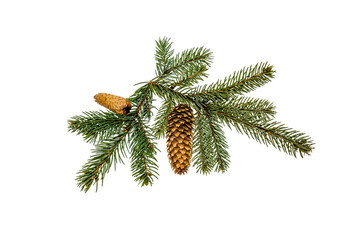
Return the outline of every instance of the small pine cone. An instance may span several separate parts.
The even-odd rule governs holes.
[[[192,149],[193,128],[194,120],[193,111],[188,105],[180,104],[174,108],[168,117],[167,124],[167,145],[168,155],[170,162],[171,166],[175,173],[180,175],[185,174],[190,166],[190,164]]]
[[[97,103],[114,112],[121,115],[129,113],[129,112],[131,108],[131,103],[124,98],[119,96],[114,95],[105,93],[99,93],[95,95],[94,98]]]

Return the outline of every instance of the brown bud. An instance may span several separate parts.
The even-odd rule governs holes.
[[[94,96],[95,101],[99,104],[108,109],[116,113],[121,115],[126,114],[130,111],[131,107],[131,103],[124,98],[119,96],[114,95],[105,93],[99,93]]]

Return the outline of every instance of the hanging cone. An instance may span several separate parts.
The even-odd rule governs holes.
[[[187,173],[190,164],[192,149],[192,145],[194,117],[191,109],[188,105],[180,104],[174,108],[168,117],[167,126],[167,145],[168,155],[170,162],[171,166],[175,173],[180,175]]]
[[[129,113],[129,112],[131,108],[131,103],[124,98],[119,96],[114,95],[105,93],[99,93],[94,96],[95,101],[99,104],[108,109],[116,113],[121,115]]]

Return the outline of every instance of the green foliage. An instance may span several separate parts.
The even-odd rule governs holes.
[[[182,71],[187,69],[196,65],[203,65],[209,67],[210,67],[213,59],[212,54],[212,53],[209,49],[202,47],[196,47],[194,48],[188,49],[176,54],[174,58],[173,64],[166,70],[167,73],[174,72]]]
[[[185,88],[187,88],[201,81],[208,76],[206,72],[208,69],[206,65],[200,65],[195,65],[188,67],[189,68],[182,70],[180,74],[177,74],[176,79],[170,86],[171,89],[178,87],[180,91]]]
[[[154,178],[158,178],[158,172],[157,174],[158,167],[156,163],[155,154],[157,150],[154,140],[154,138],[151,133],[147,124],[146,124],[139,115],[134,123],[134,127],[130,135],[131,163],[131,169],[132,173],[135,178],[135,181],[139,182],[141,186],[148,185],[148,184],[152,185]]]
[[[118,133],[122,127],[125,121],[129,119],[129,116],[120,115],[113,112],[107,111],[90,111],[88,112],[83,112],[84,116],[75,116],[71,118],[68,122],[69,126],[69,131],[74,133],[81,134],[86,142],[93,143],[100,142]]]
[[[220,124],[219,120],[213,111],[209,111],[208,109],[204,109],[203,112],[197,113],[196,118],[196,122],[194,140],[194,164],[197,168],[197,172],[200,172],[204,174],[208,174],[212,171],[215,166],[215,172],[224,172],[228,169],[230,162],[230,157],[227,151],[228,146],[226,140],[225,136]]]
[[[179,103],[187,104],[196,109],[200,109],[199,104],[193,99],[187,95],[179,91],[173,89],[167,86],[160,84],[156,82],[150,82],[149,84],[151,89],[154,93],[156,95],[163,99],[165,101],[169,100],[170,99],[176,104],[181,104]]]
[[[123,163],[122,159],[130,152],[132,175],[141,186],[152,185],[159,175],[155,156],[158,149],[154,140],[165,137],[168,115],[177,104],[187,104],[194,110],[195,118],[192,164],[198,173],[208,174],[213,171],[220,172],[225,172],[230,164],[230,157],[227,151],[228,147],[222,127],[226,124],[230,129],[235,128],[238,132],[266,145],[271,145],[280,150],[295,157],[299,154],[302,157],[311,153],[314,144],[309,136],[285,126],[284,124],[274,121],[275,107],[272,103],[266,100],[244,96],[244,94],[256,89],[271,81],[275,72],[269,63],[260,63],[237,71],[223,79],[207,85],[199,86],[193,86],[208,77],[207,71],[211,65],[213,57],[211,51],[203,47],[191,48],[174,55],[170,38],[161,38],[156,41],[155,58],[156,62],[156,77],[149,81],[136,84],[141,85],[127,100],[131,102],[133,108],[126,116],[107,111],[84,112],[84,116],[74,116],[69,121],[69,131],[83,136],[85,141],[96,144],[92,156],[79,172],[76,179],[81,190],[87,192],[92,185],[98,186],[99,179],[103,180],[112,165],[116,166],[117,161]],[[153,103],[155,95],[162,99],[162,103],[155,117],[153,127],[150,123],[154,108]]]
[[[87,192],[92,185],[95,184],[97,189],[99,178],[103,181],[105,176],[109,171],[113,163],[119,161],[123,163],[121,156],[126,156],[124,151],[125,147],[125,138],[128,132],[126,130],[121,133],[115,137],[110,138],[96,144],[93,154],[88,161],[82,168],[78,173],[78,175],[76,179],[81,190]]]
[[[156,66],[156,72],[157,76],[163,76],[173,63],[174,59],[173,58],[174,50],[171,49],[172,45],[172,43],[169,38],[165,37],[156,41],[156,50],[155,54]]]
[[[304,154],[309,154],[313,148],[313,143],[309,136],[285,126],[285,125],[275,121],[253,120],[242,118],[236,117],[232,112],[218,111],[217,113],[220,120],[229,127],[234,127],[238,132],[246,135],[250,138],[252,138],[261,143],[268,145],[272,145],[276,148],[296,157],[296,155],[298,152],[302,158]]]
[[[230,112],[237,118],[252,120],[269,120],[273,119],[276,113],[275,110],[275,106],[270,102],[266,100],[262,99],[248,97],[242,96],[235,96],[225,101],[218,103],[214,104],[210,103],[208,107],[215,111]]]
[[[156,81],[171,88],[174,88],[178,86],[183,85],[194,83],[198,82],[203,77],[207,76],[205,72],[211,64],[213,59],[212,54],[210,50],[203,47],[197,47],[185,50],[173,56],[173,50],[171,49],[172,43],[169,38],[164,38],[157,41],[156,42],[157,47],[156,50],[155,58],[157,62],[156,67],[157,65],[157,74]]]
[[[193,152],[193,156],[192,160],[193,162],[193,166],[196,167],[197,171],[204,174],[208,174],[212,171],[215,164],[215,150],[213,147],[213,136],[211,132],[210,126],[207,122],[207,118],[204,114],[200,114],[197,112],[195,116],[195,123]]]
[[[226,140],[226,139],[219,120],[213,111],[210,111],[206,109],[204,113],[206,117],[206,123],[207,125],[208,123],[212,138],[211,139],[212,147],[214,150],[215,171],[218,172],[225,172],[229,166],[230,161],[230,157],[227,151],[228,146]]]
[[[154,135],[157,139],[165,137],[166,128],[167,122],[167,117],[175,106],[174,102],[170,99],[165,100],[167,101],[163,101],[161,106],[159,109],[155,118],[155,121],[153,129]]]
[[[209,85],[200,86],[190,89],[187,93],[191,97],[205,101],[225,101],[235,94],[241,95],[249,92],[256,89],[271,81],[274,75],[273,67],[267,63],[259,63],[254,66],[251,66],[247,68],[244,68],[225,78]]]
[[[129,140],[129,144],[131,155],[131,170],[135,180],[142,186],[150,184],[152,185],[154,178],[158,177],[156,160],[154,156],[157,150],[152,133],[149,129],[149,121],[152,115],[153,103],[153,94],[150,90],[150,85],[148,84],[139,88],[131,98],[130,97],[135,110],[129,113],[134,115],[135,117],[132,123],[132,129]]]

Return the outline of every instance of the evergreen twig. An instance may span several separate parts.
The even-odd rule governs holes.
[[[208,77],[209,76],[205,73],[208,69],[206,65],[204,64],[198,64],[200,65],[195,65],[188,68],[181,72],[181,74],[178,74],[177,79],[176,77],[177,80],[173,82],[170,86],[171,89],[178,87],[181,89],[191,86],[194,84],[198,83],[199,80],[203,80],[204,77]]]
[[[210,50],[203,47],[197,47],[185,50],[182,52],[177,54],[173,59],[170,64],[166,66],[166,70],[164,70],[160,76],[158,71],[157,80],[163,83],[169,83],[173,82],[172,78],[174,77],[174,74],[178,74],[182,75],[182,73],[188,71],[189,69],[198,65],[204,65],[210,67],[212,60],[212,53]]]
[[[97,190],[99,178],[103,181],[106,174],[109,170],[113,163],[119,161],[123,163],[121,155],[125,156],[124,148],[126,147],[124,138],[126,137],[129,131],[129,126],[121,133],[117,136],[104,140],[100,143],[98,143],[93,151],[93,154],[86,164],[82,168],[78,173],[78,175],[76,179],[81,190],[87,192],[94,183]]]
[[[253,66],[248,67],[236,72],[232,75],[225,78],[209,85],[199,86],[189,90],[189,97],[195,97],[205,101],[225,101],[235,94],[241,94],[247,93],[257,88],[262,86],[271,81],[274,76],[275,70],[274,72],[273,67],[267,63],[260,63]]]
[[[103,181],[111,166],[118,161],[122,163],[126,153],[130,152],[131,167],[132,175],[141,186],[152,185],[155,178],[159,176],[155,155],[158,150],[154,139],[164,137],[169,115],[175,106],[182,106],[181,111],[195,110],[195,126],[192,146],[190,137],[192,134],[191,130],[184,130],[172,136],[186,138],[186,146],[189,150],[193,147],[193,165],[199,173],[208,174],[215,168],[215,172],[224,172],[229,168],[230,158],[227,151],[228,145],[221,125],[226,125],[251,138],[266,145],[270,145],[295,157],[299,154],[302,157],[309,154],[314,148],[314,144],[310,137],[283,124],[273,120],[275,113],[275,106],[267,100],[247,97],[243,95],[271,81],[275,72],[269,63],[260,63],[237,71],[225,78],[208,85],[193,87],[200,81],[208,77],[207,72],[212,62],[212,52],[208,49],[201,47],[188,49],[174,55],[170,38],[161,38],[156,41],[155,59],[156,63],[156,75],[152,80],[135,85],[142,85],[126,100],[131,103],[132,109],[127,115],[120,115],[116,113],[100,111],[84,112],[84,115],[72,117],[68,122],[68,130],[83,136],[85,141],[96,144],[93,154],[79,172],[76,179],[81,190],[87,192],[92,185],[98,186],[98,180]],[[164,100],[156,115],[154,125],[150,127],[150,121],[152,117],[154,94]],[[194,119],[192,114],[181,114],[172,116],[183,116],[192,126]],[[177,153],[186,151],[183,142]],[[173,150],[180,141],[173,145],[169,145]],[[186,157],[188,167],[191,158]],[[184,119],[175,119],[184,123]],[[177,125],[172,122],[172,127]]]
[[[274,104],[268,101],[263,99],[247,97],[243,96],[234,96],[227,101],[214,103],[209,103],[209,108],[215,111],[220,111],[231,112],[232,115],[243,119],[254,120],[269,120],[273,119],[276,113]]]
[[[131,133],[130,150],[131,148],[131,169],[132,173],[135,178],[135,181],[139,182],[141,186],[148,185],[148,184],[152,185],[154,178],[158,178],[158,174],[157,172],[158,168],[155,157],[155,152],[157,149],[150,131],[148,129],[147,125],[143,121],[139,115],[134,123],[134,127]]]
[[[165,100],[167,101],[163,100],[162,104],[157,113],[155,119],[154,127],[153,128],[154,136],[158,139],[164,137],[165,137],[165,133],[167,122],[167,118],[171,111],[175,105],[171,99],[169,99]]]
[[[195,123],[195,127],[193,157],[193,166],[196,167],[197,171],[201,173],[206,174],[210,173],[213,169],[216,160],[214,160],[215,153],[215,149],[213,147],[212,135],[211,132],[210,125],[206,123],[206,116],[202,114],[196,113]]]
[[[93,143],[100,142],[118,133],[122,127],[125,121],[129,121],[130,117],[122,115],[117,114],[113,112],[107,111],[90,111],[88,112],[83,112],[84,115],[76,116],[72,117],[68,122],[68,130],[73,133],[81,134],[86,142]]]
[[[133,128],[130,135],[131,166],[131,170],[133,175],[135,179],[141,186],[148,185],[148,184],[152,185],[154,178],[158,178],[158,172],[157,174],[158,167],[156,163],[155,154],[157,150],[152,134],[148,126],[148,122],[151,116],[152,102],[153,98],[152,93],[150,90],[150,85],[146,84],[137,91],[135,96],[133,96],[132,101],[136,107],[134,112],[135,118],[133,122]]]
[[[197,110],[201,110],[201,107],[197,101],[186,94],[163,85],[156,82],[149,82],[152,91],[158,96],[164,100],[170,99],[174,102],[178,104],[183,103],[183,104],[187,104],[191,106]]]
[[[218,172],[225,172],[229,166],[230,162],[230,157],[227,151],[228,146],[226,140],[225,136],[218,119],[217,116],[212,113],[212,112],[205,109],[204,113],[206,117],[207,123],[209,126],[210,132],[212,137],[211,140],[214,151],[215,171]]]
[[[219,111],[217,113],[221,121],[226,124],[229,128],[234,127],[238,132],[246,135],[250,138],[252,138],[261,143],[268,145],[272,145],[278,149],[296,157],[298,152],[302,158],[305,154],[309,155],[313,148],[313,143],[309,136],[305,135],[305,134],[287,127],[285,125],[275,121],[253,121],[246,119],[237,117],[233,115],[229,112]]]
[[[170,48],[172,48],[172,43],[170,39],[171,38],[161,38],[160,39],[156,41],[156,49],[155,56],[156,64],[157,76],[160,76],[165,75],[166,72],[170,67],[173,63],[174,59],[173,58],[174,50]]]

